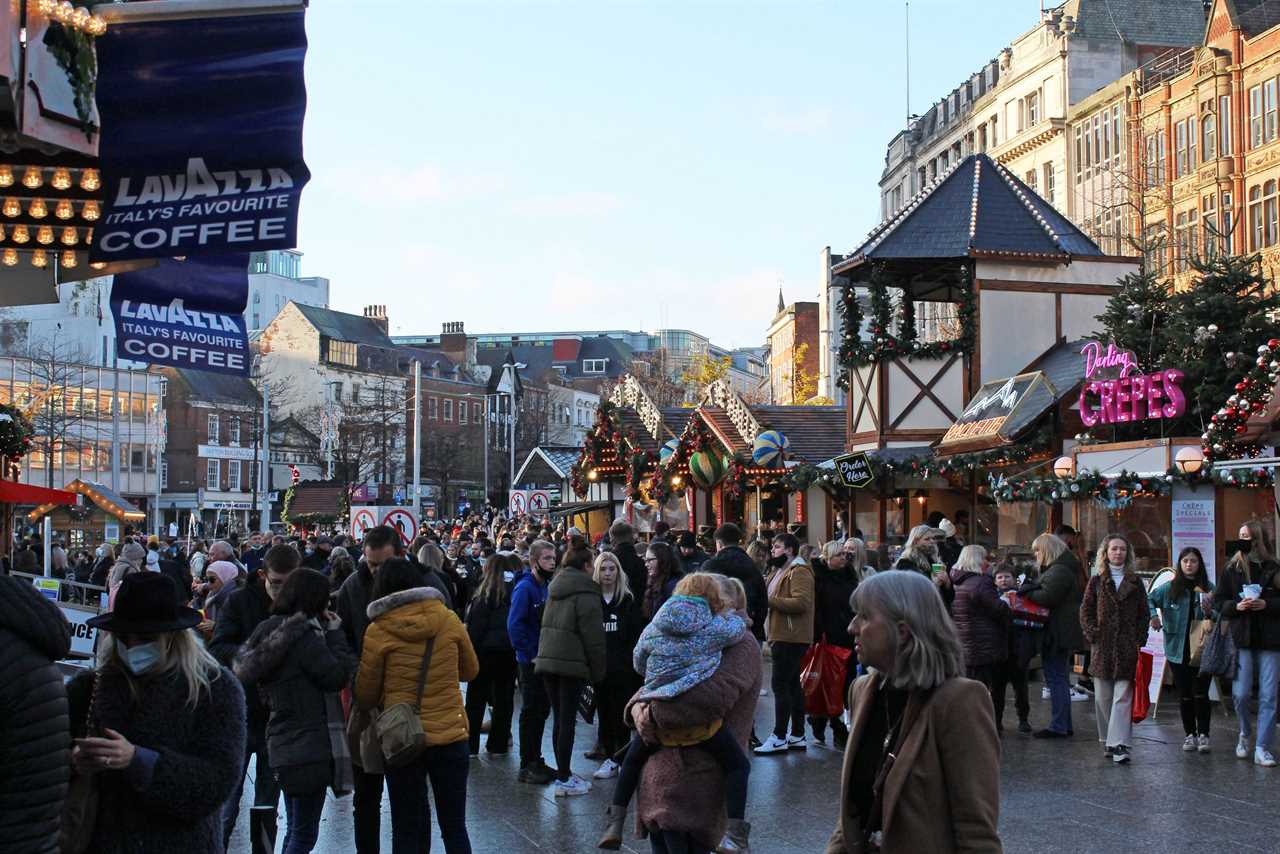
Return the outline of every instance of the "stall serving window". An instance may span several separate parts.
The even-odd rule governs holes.
[[[1109,508],[1093,500],[1076,502],[1074,525],[1081,535],[1081,557],[1092,572],[1092,562],[1101,539],[1108,534],[1118,534],[1128,539],[1134,548],[1136,567],[1139,572],[1153,574],[1168,565],[1172,543],[1171,498],[1167,496],[1138,496],[1123,508]]]

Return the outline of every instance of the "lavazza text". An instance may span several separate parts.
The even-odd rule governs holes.
[[[148,356],[159,360],[186,362],[194,367],[204,365],[217,368],[242,369],[245,365],[244,332],[234,315],[186,310],[180,298],[167,305],[122,300],[119,312],[122,330],[127,334],[120,343],[127,354],[139,357]]]

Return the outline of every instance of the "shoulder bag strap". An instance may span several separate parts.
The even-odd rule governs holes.
[[[424,652],[418,677],[415,707],[420,713],[423,694],[436,638],[433,635],[428,641]]]
[[[886,781],[896,761],[897,755],[905,738],[917,721],[923,709],[929,703],[933,690],[914,692],[909,698],[896,731],[888,734],[881,758],[880,767],[873,785],[873,800],[867,817],[863,824],[863,829],[869,840],[872,834],[878,832],[882,826],[883,793]]]

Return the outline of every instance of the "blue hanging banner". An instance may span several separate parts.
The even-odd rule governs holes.
[[[164,259],[155,267],[114,275],[110,302],[116,325],[116,351],[119,358],[151,364],[248,376],[251,362],[243,314],[248,294],[248,255],[243,253],[198,256],[184,261]]]
[[[103,191],[102,215],[95,230],[90,260],[95,262],[295,248],[299,200],[310,175],[303,158],[302,133],[306,99],[303,65],[307,46],[303,11],[274,14],[131,23],[115,26],[97,40],[98,76],[96,94],[102,129],[99,151]]]

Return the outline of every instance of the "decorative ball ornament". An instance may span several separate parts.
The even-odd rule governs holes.
[[[783,434],[774,430],[768,430],[761,433],[754,441],[752,456],[752,460],[755,465],[763,467],[773,467],[781,464],[784,452],[789,448],[789,441]]]
[[[660,464],[665,466],[679,449],[680,443],[678,439],[671,439],[663,444],[659,452],[659,460]]]
[[[689,459],[689,467],[690,475],[696,485],[704,489],[709,489],[723,479],[727,470],[727,465],[721,454],[704,451],[694,452]]]

